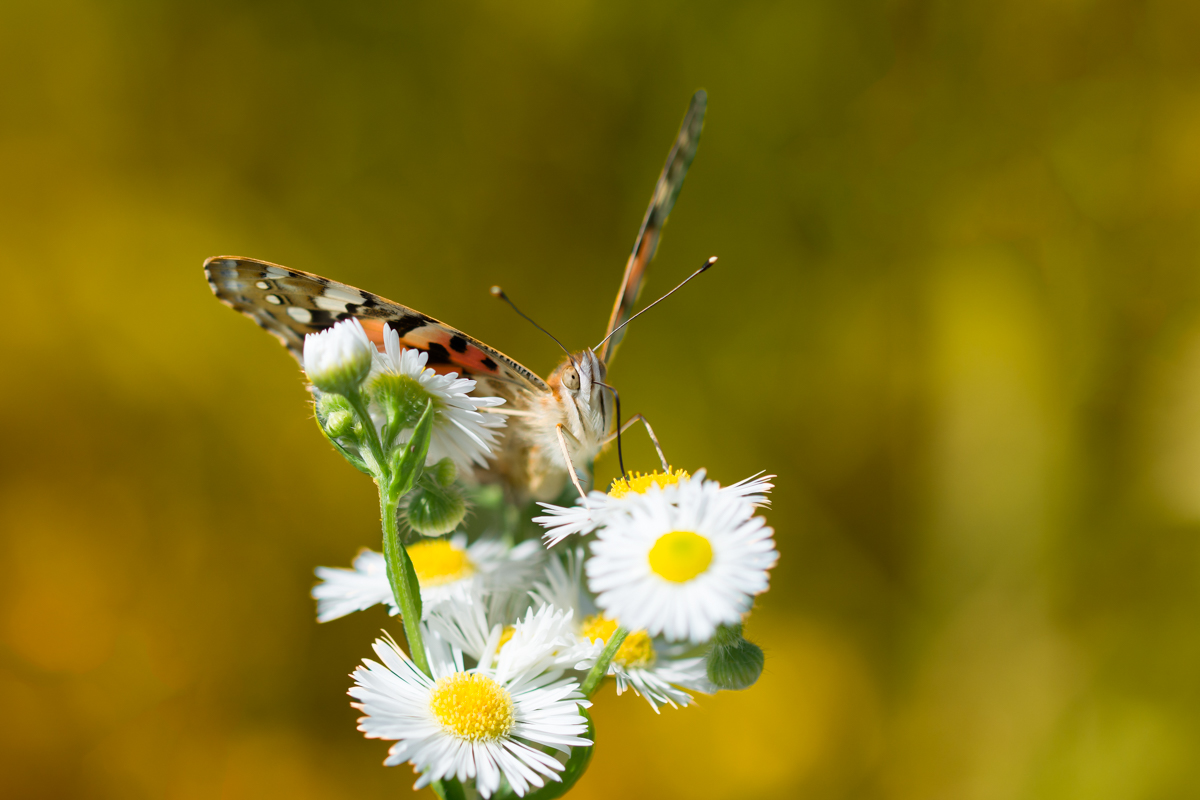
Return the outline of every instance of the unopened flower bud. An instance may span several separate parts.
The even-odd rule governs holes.
[[[378,352],[367,336],[357,319],[350,319],[338,323],[326,330],[306,335],[303,350],[304,369],[309,379],[320,391],[343,395],[354,393],[369,374],[374,356]]]
[[[406,509],[406,517],[409,525],[419,533],[425,536],[438,536],[454,531],[466,516],[466,503],[460,490],[456,485],[442,486],[435,480],[422,480],[409,497]]]
[[[442,459],[435,464],[426,469],[426,473],[432,476],[440,486],[447,487],[454,483],[457,478],[458,470],[451,458],[446,457]]]
[[[707,656],[707,674],[710,681],[720,689],[731,690],[741,690],[751,687],[758,679],[764,667],[764,657],[762,649],[742,636],[742,626],[720,626]]]
[[[328,435],[332,438],[342,437],[348,435],[352,432],[355,422],[354,416],[352,412],[345,410],[335,410],[326,418],[324,427]]]

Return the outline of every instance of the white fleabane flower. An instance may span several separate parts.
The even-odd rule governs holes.
[[[526,586],[540,570],[544,551],[537,541],[524,542],[512,547],[494,539],[482,539],[468,546],[466,535],[457,534],[447,539],[428,539],[409,545],[407,549],[420,585],[424,617],[442,601],[469,596],[476,588],[496,596],[494,602],[509,601],[510,612],[516,613],[521,610]],[[389,606],[389,613],[394,616],[400,613],[387,578],[385,558],[381,553],[364,549],[354,560],[352,569],[320,567],[315,572],[322,581],[313,588],[312,595],[318,602],[318,622],[326,622],[383,602]]]
[[[754,503],[698,476],[666,488],[637,496],[597,534],[586,569],[589,586],[603,612],[631,630],[644,629],[652,636],[661,634],[671,641],[686,640],[699,644],[711,639],[718,625],[736,623],[751,606],[754,596],[768,589],[768,572],[778,560],[770,528],[754,512]]]
[[[543,538],[547,547],[552,547],[568,536],[575,534],[585,535],[603,527],[627,511],[640,495],[657,491],[662,491],[683,481],[704,481],[706,472],[702,469],[691,477],[683,470],[655,471],[647,474],[631,473],[628,478],[617,479],[608,493],[593,491],[589,493],[585,504],[581,497],[573,507],[563,507],[543,502],[538,502],[547,513],[532,520],[548,530]],[[722,489],[730,495],[744,497],[756,507],[769,504],[766,494],[774,487],[770,481],[776,476],[759,473]],[[705,482],[721,488],[714,480]]]
[[[544,636],[544,615],[530,618],[527,634],[518,630],[496,658],[487,657],[479,666],[464,670],[462,653],[429,630],[426,640],[432,678],[422,673],[392,640],[377,640],[373,648],[381,662],[368,659],[353,674],[356,684],[348,693],[358,701],[351,705],[364,712],[357,727],[369,738],[395,740],[384,763],[390,767],[409,761],[420,775],[414,789],[434,781],[453,777],[463,781],[474,779],[476,788],[485,799],[500,789],[502,776],[518,796],[559,777],[563,763],[537,748],[547,746],[567,755],[570,748],[591,746],[592,742],[582,737],[588,725],[579,708],[590,706],[574,679],[564,679],[554,666],[555,636]]]
[[[607,674],[614,678],[618,695],[630,689],[645,699],[658,714],[660,705],[687,706],[694,700],[689,691],[710,694],[718,690],[707,678],[705,658],[694,653],[696,648],[688,644],[671,643],[660,637],[651,637],[644,629],[629,632],[610,664]],[[570,654],[590,667],[618,626],[616,621],[600,613],[584,591],[582,577],[584,554],[581,548],[567,554],[565,561],[553,556],[547,566],[543,582],[536,583],[532,593],[537,601],[549,607],[566,608],[573,610],[576,649]]]
[[[474,397],[469,394],[476,388],[476,381],[458,377],[457,373],[440,374],[427,366],[428,354],[419,350],[401,347],[398,333],[390,327],[384,326],[384,352],[374,351],[374,366],[370,380],[376,391],[388,391],[400,396],[415,413],[397,440],[401,445],[407,441],[428,400],[432,398],[435,419],[426,463],[432,464],[447,456],[461,469],[485,466],[499,440],[498,430],[506,425],[504,417],[498,414],[483,414],[478,410],[502,405],[506,400],[498,397]],[[386,411],[379,402],[373,402],[371,409],[373,419],[380,429],[386,421]]]
[[[305,336],[303,348],[303,366],[309,381],[321,391],[335,394],[346,395],[356,391],[371,371],[377,350],[370,341],[358,320],[352,318],[337,323],[325,330]]]

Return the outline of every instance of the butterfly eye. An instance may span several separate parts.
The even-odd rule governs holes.
[[[577,370],[573,367],[567,367],[564,371],[562,377],[562,385],[568,389],[574,391],[580,389],[580,379]]]

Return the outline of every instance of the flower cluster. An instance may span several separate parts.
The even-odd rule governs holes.
[[[333,446],[356,467],[372,476],[379,489],[383,531],[383,551],[361,550],[349,569],[321,567],[313,591],[320,623],[380,605],[402,620],[406,648],[387,634],[373,644],[374,655],[353,672],[352,704],[363,713],[358,727],[367,737],[391,740],[385,765],[411,764],[418,775],[417,787],[429,786],[441,797],[558,798],[587,770],[594,739],[589,700],[610,676],[619,695],[630,689],[654,708],[689,706],[697,694],[749,687],[762,672],[762,651],[742,636],[742,623],[778,558],[771,531],[757,511],[766,504],[772,476],[756,476],[724,488],[704,474],[669,470],[620,478],[607,493],[593,491],[570,505],[542,504],[542,513],[510,504],[498,493],[466,488],[458,472],[487,466],[504,434],[503,417],[488,412],[503,399],[474,396],[475,382],[427,368],[425,353],[401,347],[397,334],[385,326],[380,349],[352,319],[305,340],[304,365],[315,394],[318,423]]]
[[[397,484],[388,490],[406,499],[402,511],[409,526],[423,535],[436,536],[456,530],[466,514],[466,501],[456,482],[458,471],[485,465],[506,423],[503,416],[480,413],[506,402],[501,398],[470,396],[477,383],[453,373],[440,374],[427,366],[428,353],[401,347],[397,331],[384,326],[382,352],[374,345],[357,319],[350,319],[306,337],[303,351],[305,371],[314,388],[318,423],[331,442],[354,466],[378,479],[384,472]],[[419,440],[420,423],[428,411],[427,443]],[[423,462],[417,465],[410,453],[421,449]],[[403,482],[413,476],[411,487]]]

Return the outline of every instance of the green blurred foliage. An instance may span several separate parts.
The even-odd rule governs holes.
[[[453,1],[445,4],[7,0],[0,8],[0,258],[7,296],[0,491],[0,795],[48,798],[345,798],[406,796],[411,772],[380,767],[385,747],[356,733],[346,677],[386,619],[380,610],[317,627],[308,593],[315,564],[342,565],[379,539],[372,486],[331,451],[314,428],[297,367],[272,339],[213,301],[199,270],[204,257],[226,253],[260,257],[371,289],[462,327],[545,374],[557,361],[557,348],[486,293],[495,282],[571,347],[596,342],[649,192],[692,90],[707,88],[711,107],[702,145],[651,272],[651,297],[717,253],[719,267],[633,326],[612,373],[628,409],[648,415],[674,463],[730,482],[764,468],[780,475],[771,512],[783,558],[747,629],[768,655],[760,684],[656,717],[641,700],[603,692],[596,709],[600,747],[574,797],[1045,798],[1135,800],[1199,795],[1200,614],[1200,6],[1190,0],[1080,0],[678,3]],[[630,466],[653,466],[649,445],[630,437]]]

